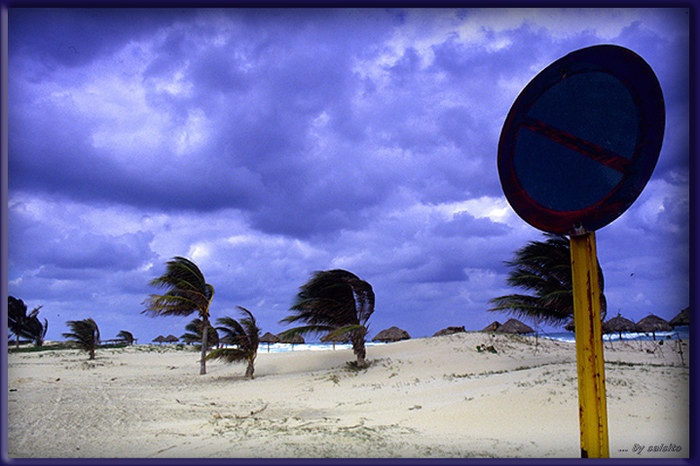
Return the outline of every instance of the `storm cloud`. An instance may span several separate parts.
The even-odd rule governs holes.
[[[496,166],[498,139],[505,116],[521,89],[545,66],[575,49],[608,42],[632,49],[649,63],[659,77],[666,103],[666,133],[657,167],[646,189],[628,212],[597,234],[609,309],[636,320],[652,312],[668,319],[689,304],[689,18],[687,9],[431,9],[427,10],[85,9],[10,9],[8,17],[8,242],[9,294],[38,307],[50,323],[48,338],[59,338],[66,320],[93,316],[108,339],[124,328],[146,342],[159,334],[181,334],[188,319],[153,319],[140,315],[150,279],[163,273],[165,261],[178,254],[195,260],[217,291],[211,308],[214,318],[232,314],[238,304],[252,310],[265,331],[277,332],[298,289],[317,269],[346,268],[372,284],[377,297],[373,330],[397,324],[415,336],[426,336],[450,324],[476,329],[505,316],[486,312],[491,298],[508,293],[505,263],[524,242],[543,237],[511,211],[502,193]]]

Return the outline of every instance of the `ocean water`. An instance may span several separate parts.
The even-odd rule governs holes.
[[[300,344],[274,343],[269,345],[269,353],[277,353],[295,351],[324,351],[333,350],[334,348],[332,343],[310,342],[308,343]],[[335,346],[335,350],[352,349],[352,344],[336,343]],[[268,347],[267,343],[260,343],[258,349],[258,353],[264,353],[268,352]],[[371,347],[385,344],[386,343],[372,342],[366,342],[364,347]]]
[[[330,343],[310,342],[296,345],[278,343],[270,344],[269,348],[269,353],[278,353],[294,351],[326,351],[333,350],[333,345]],[[656,340],[666,340],[689,339],[690,335],[689,326],[682,326],[668,332],[656,332]],[[540,332],[538,336],[561,341],[575,343],[575,337],[573,332]],[[632,341],[647,340],[651,341],[653,337],[651,333],[647,334],[643,333],[629,332],[622,332],[622,341]],[[602,335],[604,342],[620,340],[619,333]],[[351,344],[342,344],[336,343],[335,350],[352,349]],[[268,352],[268,348],[266,343],[261,343],[258,350],[259,354]],[[378,342],[366,342],[364,346],[369,347],[386,344]]]
[[[603,337],[604,342],[611,341],[648,341],[654,340],[654,336],[650,333],[627,332],[623,332],[620,339],[620,333],[608,334],[604,334]],[[689,339],[690,335],[689,326],[676,327],[673,331],[661,332],[655,332],[655,340],[668,340]],[[562,341],[571,342],[575,342],[575,336],[573,332],[541,332],[540,336]]]

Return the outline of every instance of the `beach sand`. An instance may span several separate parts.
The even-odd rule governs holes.
[[[244,380],[245,365],[208,361],[206,375],[199,376],[198,354],[192,350],[148,345],[117,349],[98,349],[96,360],[88,362],[86,352],[63,350],[8,355],[8,453],[11,458],[131,457],[146,458],[288,458],[311,457],[369,458],[512,457],[580,457],[577,385],[574,344],[539,338],[474,332],[440,337],[416,339],[368,348],[369,369],[354,371],[345,364],[355,358],[350,350],[267,353],[262,346],[256,361],[255,380]],[[682,366],[677,341],[657,342],[605,342],[607,405],[611,457],[682,458],[689,456],[689,388],[688,347],[685,341]],[[497,353],[477,351],[477,345],[492,345]]]

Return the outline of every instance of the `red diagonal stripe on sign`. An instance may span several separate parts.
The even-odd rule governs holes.
[[[619,172],[625,173],[628,165],[632,164],[632,161],[609,150],[588,141],[579,138],[569,133],[554,127],[541,121],[531,118],[525,118],[521,124],[522,127],[541,135],[553,141],[563,145],[602,164]]]

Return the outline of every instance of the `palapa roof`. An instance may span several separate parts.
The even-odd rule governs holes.
[[[498,332],[504,333],[521,334],[532,333],[536,332],[532,328],[518,320],[513,318],[511,318],[496,330]]]
[[[688,325],[690,324],[689,317],[689,308],[685,308],[677,315],[668,322],[673,327]]]
[[[260,336],[259,342],[264,343],[276,343],[280,341],[279,337],[269,332],[266,332],[261,338]]]
[[[672,326],[665,320],[655,315],[651,314],[646,317],[640,320],[637,324],[639,331],[645,332],[668,331],[672,330]]]
[[[451,326],[444,329],[440,330],[433,335],[433,337],[441,336],[445,335],[449,335],[457,333],[465,333],[466,331],[464,326],[459,327],[455,326]]]
[[[293,335],[285,338],[281,338],[278,342],[285,343],[297,344],[301,344],[305,343],[305,340],[301,336],[297,334],[298,335]]]
[[[374,337],[372,341],[393,342],[407,339],[411,338],[407,331],[394,326],[387,329],[381,331]]]
[[[160,335],[151,341],[161,343],[165,341],[165,337],[161,335]]]
[[[347,333],[334,336],[335,337],[330,337],[330,336],[332,332],[329,333],[321,338],[321,342],[347,343],[350,342],[350,338]]]
[[[612,318],[602,324],[602,333],[631,332],[638,331],[638,325],[632,321],[619,315]]]
[[[175,342],[179,341],[179,338],[171,334],[166,337],[165,337],[163,341],[166,342]]]
[[[485,327],[482,331],[487,332],[498,331],[499,329],[502,325],[497,321],[495,321]]]

